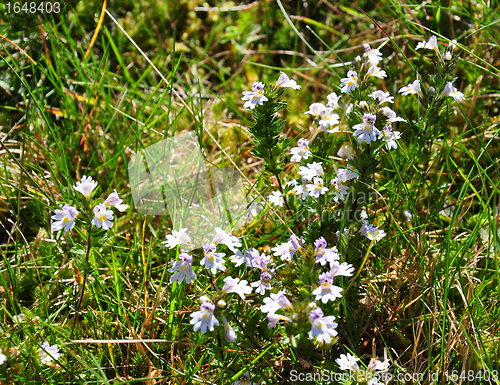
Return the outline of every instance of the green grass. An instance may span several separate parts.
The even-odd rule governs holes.
[[[1,263],[0,346],[9,361],[0,366],[0,381],[7,383],[104,383],[231,384],[247,369],[260,384],[289,383],[291,369],[306,373],[322,369],[336,370],[334,359],[350,350],[366,359],[387,349],[394,369],[415,372],[475,371],[500,370],[499,318],[500,314],[499,219],[494,213],[500,202],[499,157],[499,5],[467,2],[346,2],[260,2],[243,11],[207,11],[205,2],[183,0],[175,2],[118,2],[107,9],[130,36],[130,40],[107,14],[88,58],[84,59],[103,4],[82,1],[59,22],[42,25],[48,36],[43,45],[39,28],[15,32],[1,15],[0,84],[0,245]],[[265,316],[257,307],[234,298],[233,306],[245,331],[236,324],[238,339],[231,345],[215,332],[204,335],[193,331],[189,315],[200,308],[196,295],[211,286],[208,277],[201,278],[193,288],[169,283],[168,268],[177,255],[160,244],[172,230],[169,216],[142,215],[134,209],[127,168],[131,155],[181,131],[196,131],[209,165],[234,169],[231,159],[265,197],[271,192],[270,174],[262,174],[263,161],[252,155],[251,115],[242,108],[241,95],[257,80],[274,85],[281,68],[303,88],[286,94],[288,106],[281,114],[287,121],[283,134],[293,140],[312,136],[311,120],[304,113],[311,103],[326,100],[326,94],[336,90],[347,70],[338,63],[347,63],[363,52],[363,42],[381,48],[388,77],[377,84],[393,95],[419,74],[426,79],[435,69],[430,56],[415,50],[416,43],[435,34],[441,44],[457,38],[460,54],[456,67],[456,87],[467,95],[464,103],[446,99],[446,115],[426,131],[431,139],[423,143],[422,134],[429,119],[415,99],[397,97],[393,109],[410,123],[398,125],[403,134],[399,149],[380,155],[380,169],[374,176],[371,201],[365,205],[370,218],[388,234],[370,249],[367,242],[338,246],[345,260],[362,269],[353,281],[344,278],[343,288],[350,287],[338,308],[328,307],[340,317],[338,343],[323,350],[302,339],[292,341],[283,328],[268,330]],[[85,174],[100,182],[96,196],[107,197],[115,188],[132,208],[117,216],[104,244],[93,247],[86,265],[86,235],[81,226],[66,234],[50,233],[51,214],[65,202],[78,206],[81,196],[70,187]],[[255,247],[265,251],[290,237],[289,229],[305,231],[281,210],[286,227],[268,210],[249,226],[236,232],[246,248]],[[59,345],[63,354],[56,368],[39,363],[38,349],[44,341]],[[324,143],[333,157],[349,134],[332,134]],[[85,271],[88,277],[75,331],[71,334]],[[283,268],[283,276],[291,282],[308,271]],[[293,179],[298,168],[285,167],[281,180]],[[343,161],[329,158],[325,169],[332,170]],[[404,208],[416,215],[411,223],[404,220]],[[15,325],[11,317],[23,313],[27,319]],[[248,270],[243,274],[250,282],[259,279]],[[165,80],[147,62],[149,58]],[[143,57],[132,41],[145,52]]]

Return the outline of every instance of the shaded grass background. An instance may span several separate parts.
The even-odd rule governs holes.
[[[397,3],[393,2],[283,2],[284,9],[311,48],[291,29],[277,3],[261,1],[244,3],[233,11],[231,3],[124,1],[107,8],[170,82],[165,85],[115,24],[107,16],[89,57],[84,59],[103,4],[84,1],[59,22],[15,34],[4,19],[2,26],[1,99],[0,239],[2,259],[2,349],[11,359],[0,370],[3,381],[18,383],[116,383],[121,382],[208,383],[227,384],[245,366],[263,383],[286,383],[291,369],[310,372],[321,367],[334,369],[333,359],[347,349],[370,356],[373,344],[378,355],[387,346],[395,365],[415,371],[498,369],[499,337],[498,209],[499,199],[498,140],[498,2]],[[158,245],[169,229],[169,217],[144,217],[132,209],[117,217],[107,245],[94,250],[91,275],[76,331],[75,339],[122,340],[128,338],[165,339],[176,343],[80,343],[65,345],[59,371],[39,364],[36,353],[43,340],[62,345],[67,342],[81,283],[83,257],[69,251],[84,236],[76,230],[57,239],[50,231],[50,215],[60,202],[79,202],[71,186],[85,174],[97,179],[103,196],[117,189],[133,207],[128,184],[127,163],[133,153],[181,130],[197,130],[209,162],[220,167],[227,159],[170,91],[174,87],[248,177],[264,191],[271,181],[260,177],[262,164],[250,155],[252,144],[247,130],[249,115],[241,109],[241,93],[258,79],[272,85],[282,68],[304,88],[288,95],[286,136],[311,134],[310,121],[303,115],[310,103],[325,100],[328,93],[336,90],[347,69],[325,65],[349,61],[363,51],[362,44],[383,45],[383,65],[389,76],[378,85],[395,96],[399,88],[416,78],[412,66],[423,76],[434,71],[430,57],[414,52],[416,42],[433,34],[458,41],[463,52],[457,66],[457,87],[467,95],[466,102],[448,105],[449,112],[430,151],[417,151],[422,113],[412,98],[398,99],[394,109],[411,123],[399,126],[403,133],[401,149],[381,157],[385,170],[378,175],[376,188],[383,197],[369,206],[368,212],[388,234],[376,245],[355,286],[343,301],[340,342],[322,356],[321,350],[311,351],[300,345],[292,349],[268,330],[259,311],[244,316],[250,325],[255,323],[269,349],[256,350],[241,334],[236,344],[218,346],[217,337],[194,333],[187,321],[198,304],[181,288],[167,284],[169,261],[177,256]],[[246,246],[272,246],[290,236],[266,215],[242,233]],[[405,223],[402,208],[409,208],[417,215],[411,224]],[[334,155],[347,136],[337,135],[331,143]],[[28,321],[16,326],[10,317],[23,311]],[[361,261],[354,250],[344,251],[357,268]],[[285,180],[296,173],[287,168]],[[379,23],[375,26],[361,9]],[[218,11],[210,6],[230,7]]]

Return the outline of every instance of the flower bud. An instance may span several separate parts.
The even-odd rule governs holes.
[[[452,40],[452,42],[451,40],[447,48],[447,49],[451,51],[455,49],[456,47],[457,42],[456,40]]]
[[[317,306],[315,302],[310,302],[307,306],[306,308],[308,313],[313,310],[317,308]]]
[[[226,303],[224,300],[219,300],[216,305],[217,307],[222,309],[226,307],[227,304]]]
[[[433,102],[436,93],[435,88],[431,86],[428,90],[428,100],[429,104]]]
[[[366,112],[369,112],[369,106],[367,102],[365,101],[360,101],[358,107],[361,109]]]
[[[210,298],[208,296],[204,295],[200,297],[199,300],[200,303],[209,302],[210,302]]]
[[[452,56],[451,52],[447,51],[445,54],[444,59],[446,61],[450,61],[452,60]]]

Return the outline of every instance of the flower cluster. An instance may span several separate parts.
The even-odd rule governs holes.
[[[385,357],[383,361],[380,360],[376,357],[372,357],[366,368],[361,368],[357,363],[361,360],[357,357],[349,353],[340,355],[340,357],[335,360],[340,370],[357,373],[356,377],[359,383],[369,385],[385,385],[385,382],[380,382],[383,377],[384,372],[390,367],[390,360],[386,357],[386,350],[384,353]]]
[[[114,214],[111,208],[113,207],[121,212],[125,211],[129,206],[122,203],[123,201],[115,189],[105,201],[94,206],[93,211],[93,217],[89,222],[98,228],[102,228],[106,230],[110,229],[113,224]],[[75,222],[80,213],[76,208],[66,203],[61,209],[55,209],[55,215],[51,216],[54,221],[51,226],[52,230],[59,230],[64,229],[65,233],[69,231],[75,226]],[[99,184],[91,178],[84,175],[81,181],[77,181],[73,188],[85,197],[84,207],[91,197],[93,192]]]

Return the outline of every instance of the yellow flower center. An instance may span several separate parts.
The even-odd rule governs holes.
[[[68,223],[69,221],[70,220],[66,217],[64,217],[63,220],[63,222]]]
[[[106,218],[106,217],[107,216],[103,215],[98,218],[99,220],[99,221],[103,222]]]

